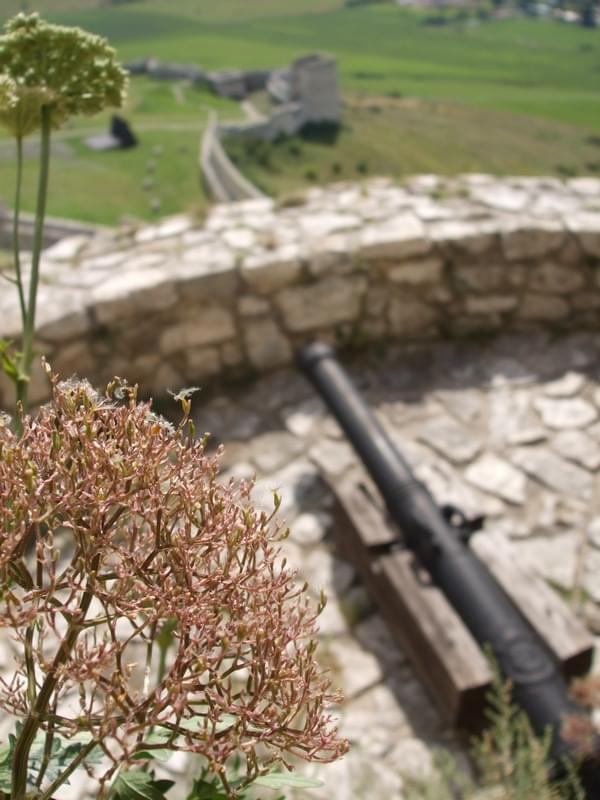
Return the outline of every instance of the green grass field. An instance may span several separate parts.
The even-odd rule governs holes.
[[[79,25],[108,37],[124,61],[151,56],[213,68],[285,65],[300,54],[314,50],[331,51],[338,59],[341,86],[351,105],[335,146],[316,142],[282,143],[271,148],[266,167],[241,148],[230,146],[243,169],[269,191],[283,191],[295,185],[375,173],[483,171],[565,174],[596,173],[599,159],[597,137],[600,130],[600,31],[523,18],[473,24],[425,25],[423,14],[384,4],[346,9],[342,0],[146,0],[109,6],[97,0],[29,0],[29,7],[46,13],[55,22]],[[107,120],[81,120],[62,136],[53,170],[51,213],[73,215],[112,223],[124,215],[151,217],[150,200],[159,196],[161,214],[203,202],[195,168],[198,135],[208,107],[217,107],[224,116],[239,116],[235,105],[187,90],[178,102],[171,86],[135,79],[127,115],[140,136],[141,147],[126,153],[90,154],[81,145],[82,129],[104,129]],[[13,167],[5,145],[0,143],[0,191],[11,185]],[[141,188],[156,147],[163,148],[151,190]],[[22,0],[3,0],[2,10],[7,16],[21,5]],[[26,190],[26,204],[31,205],[33,186]],[[302,157],[290,155],[300,147]]]
[[[51,215],[113,225],[125,218],[151,219],[156,216],[203,208],[208,202],[201,185],[197,163],[200,137],[210,108],[216,109],[223,118],[240,116],[237,104],[179,84],[151,81],[141,76],[132,80],[127,105],[122,112],[129,120],[139,141],[139,146],[126,151],[92,152],[83,142],[88,135],[108,130],[110,111],[91,119],[81,117],[53,136],[54,143],[48,211]],[[15,174],[14,143],[4,135],[0,140],[0,190],[6,203],[12,201],[5,188],[13,186]],[[25,210],[34,210],[37,167],[36,139],[27,142],[23,202]]]
[[[325,50],[337,55],[343,88],[370,94],[398,92],[408,96],[514,112],[589,127],[600,127],[600,31],[538,20],[516,19],[469,25],[425,26],[422,15],[384,4],[345,9],[341,0],[224,0],[217,4],[203,0],[181,0],[175,4],[162,0],[144,0],[114,7],[91,7],[51,14],[56,21],[81,25],[108,37],[124,60],[149,56],[193,62],[209,68],[286,65],[293,57],[310,50]],[[45,6],[75,4],[77,0],[45,0]]]
[[[432,101],[404,101],[385,97],[368,99],[348,96],[344,111],[344,122],[335,140],[324,136],[295,137],[270,144],[236,140],[226,141],[226,149],[243,173],[269,194],[277,195],[316,183],[358,179],[371,175],[387,174],[399,178],[418,173],[451,174],[482,171],[494,174],[548,174],[562,177],[600,173],[600,138],[575,127],[503,113],[487,111],[467,106],[449,105]]]

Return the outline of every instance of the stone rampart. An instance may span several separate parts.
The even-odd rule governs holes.
[[[243,175],[232,162],[223,148],[220,140],[221,130],[217,122],[217,116],[215,112],[211,112],[208,122],[202,136],[200,147],[200,173],[211,196],[219,202],[225,202],[263,197],[262,192]]]
[[[303,197],[278,204],[266,197],[214,208],[202,223],[181,215],[153,225],[67,239],[46,251],[42,266],[37,347],[63,377],[76,373],[100,384],[116,374],[140,383],[143,393],[156,394],[230,374],[239,376],[292,363],[296,349],[315,337],[342,344],[357,344],[373,339],[417,340],[525,329],[542,324],[558,329],[597,327],[600,320],[600,179],[498,178],[473,175],[450,179],[422,175],[397,186],[388,179],[311,190]],[[16,338],[20,324],[15,294],[6,290],[0,297],[0,337]],[[48,385],[37,373],[32,381],[32,398],[42,400]]]

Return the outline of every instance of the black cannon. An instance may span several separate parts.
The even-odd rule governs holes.
[[[556,763],[575,755],[572,745],[561,735],[561,724],[566,716],[584,713],[570,698],[556,658],[536,631],[531,627],[488,570],[468,546],[468,525],[460,513],[453,515],[439,509],[427,488],[419,481],[357,392],[329,346],[317,343],[305,348],[299,355],[299,364],[320,393],[353,445],[384,499],[390,516],[401,532],[403,544],[412,551],[461,618],[477,642],[490,648],[502,672],[512,683],[514,700],[527,714],[535,731],[540,734],[551,728],[551,756]],[[585,782],[595,784],[588,797],[600,797],[597,769],[585,766]]]

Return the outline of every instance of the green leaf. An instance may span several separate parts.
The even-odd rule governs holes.
[[[19,371],[17,361],[17,359],[20,354],[16,353],[14,355],[9,352],[12,343],[8,340],[0,339],[0,366],[2,370],[15,384],[19,378]]]
[[[216,778],[209,782],[201,778],[195,780],[191,791],[185,800],[227,800],[227,796],[220,790],[220,784]]]
[[[14,746],[9,744],[0,748],[0,791],[10,794],[12,786],[12,754]]]
[[[280,789],[285,787],[302,788],[317,788],[323,785],[321,781],[289,773],[272,773],[256,778],[253,784],[275,789]]]
[[[151,732],[145,739],[140,748],[134,754],[134,759],[149,759],[161,761],[167,761],[173,754],[174,750],[170,748],[155,747],[149,748],[149,745],[158,745],[166,743],[172,736],[171,731],[160,729]]]
[[[109,796],[111,800],[166,800],[165,793],[174,785],[174,781],[164,780],[156,780],[151,773],[145,772],[141,770],[125,770],[120,772],[112,788]]]

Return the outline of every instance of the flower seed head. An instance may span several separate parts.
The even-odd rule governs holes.
[[[46,107],[50,110],[52,127],[57,127],[74,114],[94,115],[108,106],[120,107],[123,102],[127,84],[127,74],[115,59],[115,52],[104,39],[79,29],[54,25],[41,20],[38,15],[20,13],[5,25],[6,34],[0,37],[0,74],[6,75],[13,83],[16,103],[4,106],[0,93],[0,119],[14,135],[22,136],[32,132],[40,124],[41,108]]]

